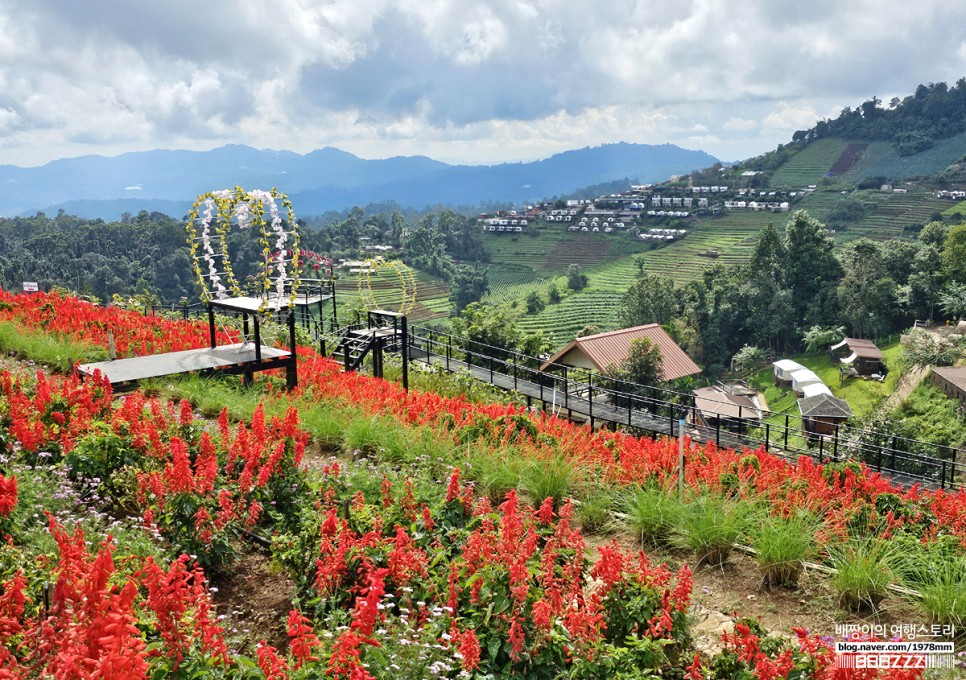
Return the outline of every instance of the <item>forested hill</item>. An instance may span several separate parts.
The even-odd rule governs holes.
[[[951,88],[944,82],[919,85],[915,93],[902,99],[893,98],[885,108],[882,101],[875,97],[852,109],[846,106],[836,119],[819,121],[813,129],[795,132],[793,142],[810,141],[827,137],[840,137],[858,141],[891,141],[901,155],[911,155],[931,147],[939,139],[944,139],[966,131],[966,78],[962,78]]]
[[[186,213],[194,197],[207,191],[239,185],[252,188],[277,186],[293,198],[302,217],[391,199],[403,207],[421,209],[432,205],[472,206],[491,201],[521,203],[569,193],[581,187],[625,178],[645,183],[662,181],[716,163],[716,159],[705,152],[686,150],[676,146],[619,143],[565,152],[538,161],[484,166],[451,165],[420,156],[367,160],[330,147],[302,155],[286,151],[260,150],[234,144],[203,152],[181,151],[149,151],[108,158],[93,156],[58,160],[34,169],[0,165],[0,215],[32,215],[39,210],[54,215],[58,210],[88,218],[119,219],[123,213],[138,214],[141,210],[162,212],[179,217]]]

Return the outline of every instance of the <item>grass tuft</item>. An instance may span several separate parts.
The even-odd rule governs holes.
[[[867,613],[876,611],[888,592],[888,586],[895,581],[895,569],[899,556],[893,542],[873,539],[857,539],[830,550],[831,564],[837,571],[830,581],[838,596],[839,605],[848,611],[855,613]]]
[[[623,504],[630,529],[638,536],[642,544],[667,545],[671,543],[682,509],[681,505],[676,497],[657,486],[648,486],[625,498]]]
[[[817,550],[815,535],[820,523],[817,519],[807,515],[786,517],[767,515],[752,533],[751,545],[756,550],[756,558],[763,572],[763,586],[780,586],[795,587],[804,567],[804,561],[814,556]]]

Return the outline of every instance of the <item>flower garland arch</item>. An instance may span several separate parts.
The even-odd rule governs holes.
[[[298,257],[288,255],[299,252],[300,237],[293,207],[288,197],[276,189],[247,191],[237,186],[232,190],[213,191],[198,196],[189,212],[186,226],[189,248],[195,274],[204,302],[242,296],[243,292],[233,270],[228,248],[228,236],[234,226],[241,230],[251,227],[257,228],[262,256],[257,275],[257,297],[261,298],[260,313],[294,306],[300,279]]]
[[[367,310],[377,309],[377,304],[372,287],[372,277],[381,269],[390,269],[397,277],[402,294],[402,299],[397,311],[401,314],[409,314],[415,306],[417,293],[414,273],[411,268],[397,260],[386,260],[381,257],[366,259],[359,270],[358,285],[358,290],[362,306]]]

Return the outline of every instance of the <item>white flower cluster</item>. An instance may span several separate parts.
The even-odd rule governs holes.
[[[281,308],[286,286],[288,279],[285,266],[285,257],[288,251],[287,246],[289,235],[286,231],[274,196],[269,192],[261,190],[253,190],[250,194],[252,200],[260,201],[263,206],[267,206],[271,220],[270,225],[271,231],[275,238],[275,271],[277,276],[275,284],[275,296],[270,305],[271,311],[277,311]]]
[[[213,214],[215,206],[215,200],[210,197],[205,199],[205,209],[203,214],[201,235],[203,255],[208,268],[208,273],[211,284],[215,289],[215,294],[218,299],[222,299],[227,297],[227,288],[222,284],[221,277],[218,273],[214,258],[214,251],[211,243],[210,232],[210,225],[213,218]]]

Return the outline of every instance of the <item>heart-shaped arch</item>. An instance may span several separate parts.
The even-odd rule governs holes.
[[[405,315],[410,313],[416,303],[416,286],[415,277],[411,268],[397,260],[386,260],[381,257],[367,259],[359,270],[358,289],[362,305],[367,310],[377,309],[377,304],[372,287],[372,276],[382,269],[389,269],[397,276],[402,295],[402,299],[397,312]]]

